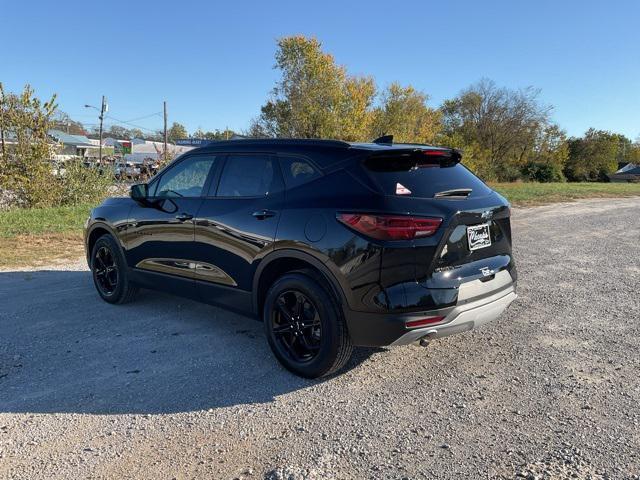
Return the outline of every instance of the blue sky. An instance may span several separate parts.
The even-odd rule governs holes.
[[[315,35],[350,73],[372,75],[381,87],[395,80],[416,86],[430,95],[432,107],[484,76],[502,85],[516,88],[531,85],[542,89],[541,100],[556,107],[552,118],[572,135],[580,135],[591,126],[623,133],[635,140],[640,134],[640,2],[636,0],[604,1],[394,1],[322,1],[198,2],[186,0],[179,2],[119,1],[101,2],[0,0],[0,79],[11,92],[30,82],[41,96],[57,93],[60,108],[82,122],[96,123],[95,113],[82,107],[86,103],[99,104],[100,95],[107,95],[111,116],[152,130],[161,127],[161,116],[137,119],[161,111],[163,99],[168,102],[169,120],[184,123],[188,129],[246,128],[265,100],[278,75],[273,69],[276,38],[293,34]]]

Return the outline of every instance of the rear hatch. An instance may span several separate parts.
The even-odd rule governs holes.
[[[413,239],[410,244],[390,245],[385,251],[387,262],[405,265],[402,272],[396,267],[393,283],[406,281],[409,267],[415,280],[427,288],[450,288],[459,286],[462,282],[493,277],[500,270],[511,267],[511,234],[508,202],[461,164],[459,153],[452,150],[411,148],[405,150],[393,149],[368,156],[362,163],[367,176],[386,197],[389,210],[401,214],[443,218],[443,223],[434,236]]]

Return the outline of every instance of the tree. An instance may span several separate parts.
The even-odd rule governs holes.
[[[465,145],[471,145],[489,161],[488,169],[493,177],[500,180],[512,180],[518,177],[541,130],[548,125],[551,108],[538,102],[539,91],[531,87],[521,90],[514,90],[497,87],[494,82],[484,79],[465,90],[452,100],[445,101],[442,107],[444,131],[443,139],[456,138]]]
[[[524,177],[529,180],[541,182],[560,182],[565,181],[565,177],[563,173],[569,154],[569,149],[566,137],[566,133],[555,124],[549,124],[538,131],[532,145],[528,149],[527,161],[522,170]]]
[[[234,135],[238,135],[233,130],[227,129],[221,131],[217,129],[214,131],[204,131],[199,128],[193,133],[193,137],[199,139],[214,140],[224,140],[231,139]]]
[[[130,131],[125,127],[117,125],[112,125],[108,131],[106,132],[106,136],[112,137],[118,139],[129,139],[131,136]]]
[[[355,77],[347,75],[345,67],[336,64],[333,56],[322,51],[320,42],[314,38],[309,39],[302,36],[293,36],[279,39],[275,68],[280,70],[282,76],[271,93],[271,97],[261,109],[261,113],[251,126],[250,134],[254,136],[312,138],[339,138],[347,140],[363,140],[370,130],[371,116],[370,107],[373,102],[376,90],[373,80],[369,77]]]
[[[48,131],[56,109],[55,95],[49,100],[44,102],[36,97],[32,88],[26,84],[21,94],[5,93],[0,97],[2,116],[2,127],[4,138],[12,138],[14,143],[11,148],[5,151],[0,159],[0,186],[17,194],[24,205],[31,206],[47,205],[47,200],[55,189],[55,184],[52,180],[52,168],[49,160],[53,153],[53,146],[48,136]]]
[[[610,132],[590,128],[582,138],[572,138],[568,140],[569,154],[564,173],[569,180],[574,181],[607,181],[607,175],[617,170],[617,161],[620,142],[619,136]]]
[[[74,120],[66,113],[61,111],[57,111],[54,115],[51,122],[51,128],[54,129],[60,130],[73,135],[87,135],[83,125],[79,122]]]
[[[134,139],[132,138],[145,139],[146,137],[145,133],[140,129],[138,128],[134,128],[129,131],[129,138]]]
[[[168,135],[168,141],[175,144],[175,140],[188,138],[188,134],[186,129],[181,123],[174,122],[168,130],[167,137]]]
[[[373,138],[387,134],[393,134],[395,142],[432,143],[441,129],[441,113],[428,107],[427,103],[428,97],[425,93],[415,90],[412,86],[403,87],[397,83],[392,83],[383,94],[381,104],[374,111],[373,129],[371,134]]]

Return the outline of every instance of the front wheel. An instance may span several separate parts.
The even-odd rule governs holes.
[[[301,271],[286,274],[278,279],[269,290],[266,297],[263,314],[265,332],[270,346],[274,354],[284,367],[296,374],[308,378],[315,378],[332,374],[342,368],[350,357],[353,347],[339,306],[333,295],[312,272]]]
[[[110,234],[105,234],[98,239],[93,247],[91,255],[91,267],[94,283],[97,290],[102,299],[109,303],[120,304],[130,302],[137,292],[138,288],[130,283],[128,276],[125,260],[114,238]]]

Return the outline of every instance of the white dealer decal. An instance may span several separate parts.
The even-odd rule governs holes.
[[[491,245],[490,229],[488,224],[482,224],[475,226],[470,226],[467,228],[468,244],[470,250],[473,251],[478,249],[487,247]]]
[[[401,184],[397,182],[396,187],[396,194],[399,195],[407,195],[412,193],[410,190]]]

